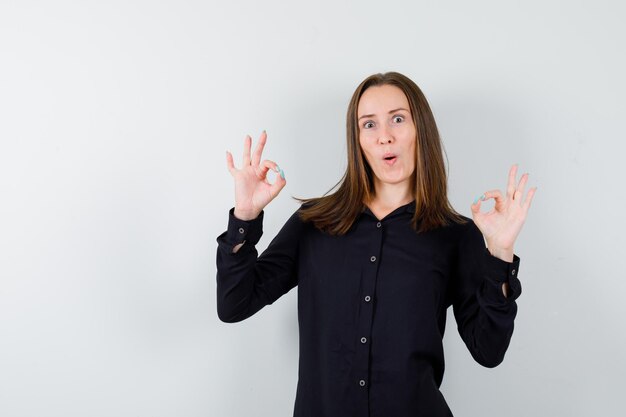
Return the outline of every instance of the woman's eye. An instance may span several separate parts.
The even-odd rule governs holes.
[[[404,117],[402,116],[395,116],[394,119],[394,121],[398,119],[399,117],[400,121],[402,121],[404,120]]]
[[[369,122],[364,123],[363,127],[367,129],[368,128],[370,127],[367,125],[370,125],[373,123],[371,121],[367,121]]]

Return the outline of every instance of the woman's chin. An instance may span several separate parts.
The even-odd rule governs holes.
[[[387,174],[380,176],[379,175],[379,180],[384,183],[391,184],[397,184],[409,180],[409,177],[402,174],[404,173],[401,172],[396,173],[398,174],[393,175]]]

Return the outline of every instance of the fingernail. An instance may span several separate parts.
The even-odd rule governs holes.
[[[485,194],[482,194],[480,198],[481,200],[485,200],[486,196],[485,198]]]
[[[280,174],[283,180],[284,179],[285,179],[284,171],[281,169],[280,170]]]
[[[280,167],[277,165],[276,164],[275,170],[278,174],[280,171]]]
[[[473,202],[474,205],[478,202],[479,198],[478,196]]]
[[[264,128],[263,133],[266,134],[266,130]]]

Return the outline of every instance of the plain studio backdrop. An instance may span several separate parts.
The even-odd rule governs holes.
[[[456,416],[621,416],[625,363],[624,202],[625,30],[622,1],[354,1],[291,2],[263,1],[70,1],[42,2],[1,0],[0,13],[0,413],[1,417],[91,416],[290,416],[294,406],[298,360],[297,287],[244,322],[223,324],[216,314],[216,237],[226,229],[229,209],[234,206],[234,182],[226,167],[225,150],[230,150],[241,168],[244,136],[250,133],[255,145],[263,128],[269,133],[264,157],[275,161],[285,170],[287,185],[266,210],[263,236],[257,247],[260,254],[299,204],[291,198],[321,196],[340,179],[346,167],[345,116],[350,96],[360,81],[374,72],[398,71],[415,80],[432,105],[447,155],[450,200],[456,209],[469,218],[472,199],[489,189],[505,190],[508,168],[515,162],[538,190],[516,245],[523,288],[513,337],[503,364],[490,370],[474,362],[459,336],[450,308],[445,336],[446,373],[441,389]]]

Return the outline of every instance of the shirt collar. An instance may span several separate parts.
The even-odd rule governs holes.
[[[397,208],[394,211],[404,212],[415,213],[416,205],[416,200],[412,200],[411,202]],[[362,212],[369,215],[373,217],[375,217],[367,205],[363,204],[363,207]]]

